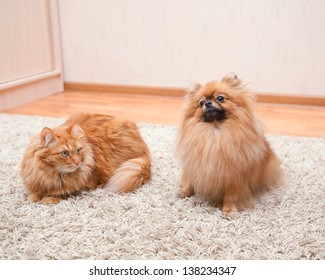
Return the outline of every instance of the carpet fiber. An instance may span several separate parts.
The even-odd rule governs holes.
[[[133,193],[121,195],[113,194],[104,189],[100,189],[67,199],[56,205],[46,205],[28,202],[26,193],[19,177],[19,167],[22,156],[29,140],[45,126],[53,127],[61,123],[63,119],[0,114],[0,259],[321,259],[325,260],[325,138],[302,138],[287,136],[267,136],[280,159],[287,176],[287,183],[275,192],[267,195],[252,210],[241,212],[236,218],[229,220],[223,218],[220,210],[194,197],[183,199],[179,199],[176,195],[180,173],[178,165],[173,156],[176,128],[171,126],[140,124],[141,132],[151,151],[153,158],[153,172],[151,181]]]

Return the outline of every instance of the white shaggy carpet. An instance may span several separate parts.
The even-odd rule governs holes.
[[[43,126],[53,127],[61,123],[63,119],[0,114],[0,259],[320,259],[325,260],[325,138],[302,138],[286,136],[268,136],[269,140],[282,161],[283,167],[288,177],[287,184],[275,192],[264,197],[253,210],[241,212],[238,217],[231,220],[224,219],[219,210],[195,197],[180,199],[176,196],[180,171],[177,163],[173,157],[176,128],[172,126],[140,124],[141,132],[153,155],[153,173],[151,181],[133,193],[124,195],[115,195],[103,189],[83,193],[79,196],[70,198],[56,205],[46,205],[27,202],[25,191],[18,175],[21,158],[29,139],[40,131]]]

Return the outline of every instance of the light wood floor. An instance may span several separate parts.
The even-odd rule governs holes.
[[[58,117],[66,117],[77,112],[84,112],[110,114],[130,119],[136,122],[141,122],[165,124],[177,124],[182,103],[183,97],[159,96],[152,96],[136,94],[131,94],[72,91],[66,91],[27,104],[3,111],[1,113],[17,114],[36,115]],[[325,136],[325,107],[318,107],[268,104],[259,104],[257,110],[265,125],[266,132],[270,134],[280,134],[304,136]]]

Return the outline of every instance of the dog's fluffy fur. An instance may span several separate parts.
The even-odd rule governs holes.
[[[242,209],[253,207],[252,202],[262,194],[282,184],[283,175],[278,158],[271,148],[264,135],[261,123],[254,112],[255,98],[254,94],[248,91],[239,78],[234,73],[224,77],[220,82],[212,81],[203,86],[196,84],[189,89],[185,98],[185,104],[179,132],[177,151],[181,164],[182,173],[181,178],[181,188],[179,194],[182,197],[197,195],[203,199],[212,201],[222,207],[223,213],[227,216],[231,216]]]

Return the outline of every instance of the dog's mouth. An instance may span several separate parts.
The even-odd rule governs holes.
[[[206,108],[203,115],[205,123],[206,122],[221,121],[225,119],[226,116],[225,111],[223,108],[219,107],[217,108],[213,107],[209,107],[207,108]]]

